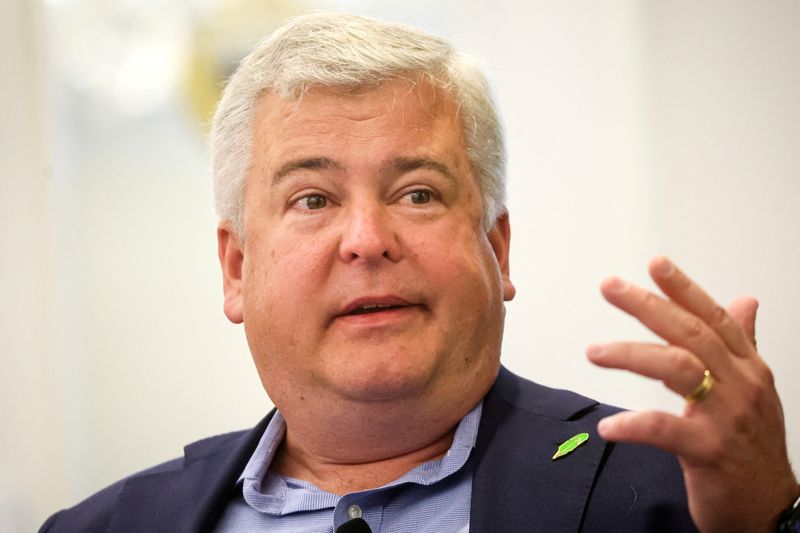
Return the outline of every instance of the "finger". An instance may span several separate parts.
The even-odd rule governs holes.
[[[612,304],[636,318],[653,332],[671,344],[685,348],[700,358],[706,368],[710,369],[716,377],[725,380],[730,370],[728,348],[716,333],[704,322],[678,305],[652,293],[628,283],[615,276],[604,281],[601,287],[604,297]]]
[[[702,362],[695,355],[680,347],[641,343],[613,343],[602,345],[591,345],[587,350],[587,356],[595,364],[602,367],[627,370],[644,376],[662,381],[666,387],[684,397],[695,390],[702,379],[705,368]]]
[[[755,328],[756,316],[759,303],[755,298],[745,296],[737,298],[728,306],[727,311],[730,316],[741,326],[754,348],[756,347]]]
[[[598,432],[602,438],[610,441],[627,442],[652,446],[668,452],[690,462],[704,462],[712,459],[715,446],[709,441],[714,437],[697,421],[658,411],[645,411],[641,412],[622,412],[603,419],[598,424]]]
[[[673,301],[694,315],[698,317],[711,327],[734,353],[741,356],[753,355],[753,346],[740,325],[730,315],[727,311],[723,308],[701,288],[665,257],[657,257],[650,262],[649,269],[652,278],[663,292]]]

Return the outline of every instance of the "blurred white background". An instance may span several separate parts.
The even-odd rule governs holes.
[[[511,0],[385,1],[196,0],[149,2],[129,0],[0,0],[0,203],[4,253],[0,272],[3,436],[0,440],[0,531],[29,531],[54,512],[131,472],[179,455],[184,444],[208,435],[251,426],[271,407],[252,366],[242,330],[224,319],[204,134],[218,82],[253,43],[289,16],[318,8],[347,10],[410,23],[450,39],[484,61],[505,121],[509,154],[509,203],[512,220],[512,272],[519,294],[509,306],[503,362],[513,370],[546,385],[574,389],[614,405],[680,411],[682,402],[658,384],[627,374],[593,368],[582,354],[590,341],[651,337],[643,328],[603,302],[597,285],[612,272],[648,286],[646,263],[654,254],[669,254],[723,303],[744,292],[760,297],[759,348],[774,370],[786,413],[792,459],[800,466],[800,337],[797,306],[800,294],[800,3],[795,0],[638,2],[634,0],[516,2]]]

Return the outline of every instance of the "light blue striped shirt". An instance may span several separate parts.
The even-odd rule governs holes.
[[[269,470],[269,466],[285,434],[286,424],[279,411],[275,413],[240,478],[242,493],[228,504],[215,530],[219,533],[248,531],[333,533],[337,527],[348,520],[348,509],[357,504],[373,532],[468,532],[472,486],[472,464],[468,460],[475,445],[482,407],[480,402],[458,425],[452,445],[446,454],[440,458],[426,462],[393,481],[379,488],[351,493],[341,496],[324,491],[309,482],[279,475]]]

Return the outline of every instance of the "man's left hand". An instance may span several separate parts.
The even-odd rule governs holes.
[[[609,302],[634,317],[666,341],[666,345],[632,342],[622,342],[590,346],[587,352],[591,361],[599,366],[624,369],[662,381],[668,388],[685,397],[697,391],[707,368],[714,379],[707,396],[696,401],[688,400],[682,416],[659,412],[623,412],[602,420],[597,429],[604,439],[651,445],[676,455],[683,470],[691,515],[702,532],[730,531],[773,531],[779,514],[797,498],[800,488],[788,461],[783,413],[771,371],[757,352],[755,340],[755,319],[758,302],[752,298],[738,298],[725,310],[667,259],[660,256],[650,263],[650,274],[666,298],[637,287],[618,278],[609,278],[602,284],[602,293]]]

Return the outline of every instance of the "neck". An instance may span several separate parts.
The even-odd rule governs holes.
[[[286,435],[270,467],[274,472],[313,483],[322,490],[339,495],[380,487],[398,478],[419,465],[444,455],[452,444],[455,432],[455,426],[431,442],[421,447],[381,458],[371,458],[360,461],[343,460],[336,456],[327,455],[307,446],[287,427]]]
[[[480,402],[495,380],[496,372],[483,372],[465,376],[462,381],[446,380],[439,386],[427,387],[426,391],[382,401],[353,399],[331,394],[324,390],[293,390],[294,398],[309,399],[302,403],[294,401],[280,402],[274,399],[287,424],[286,435],[270,467],[274,472],[313,483],[324,490],[339,494],[379,487],[400,477],[420,464],[442,456],[451,446],[456,428],[461,419]]]

